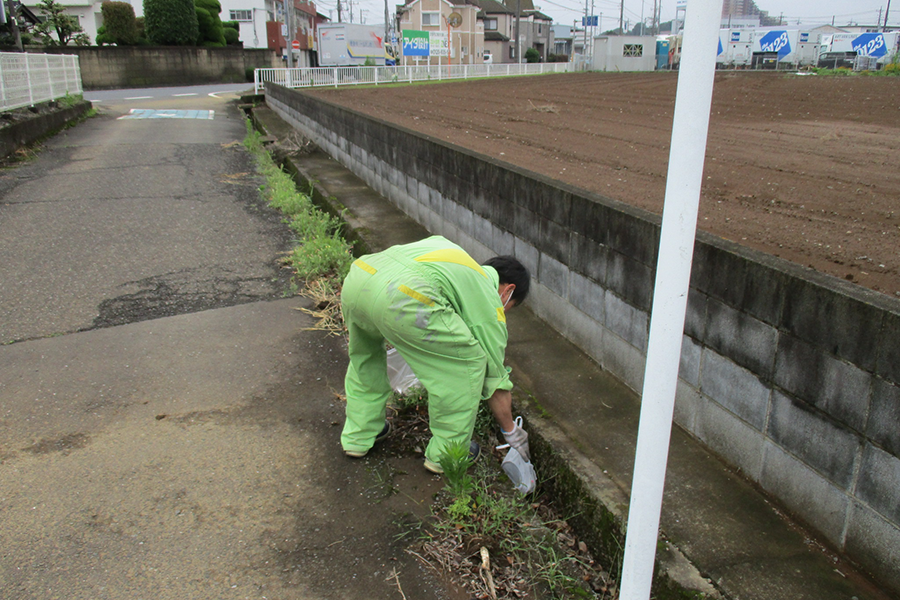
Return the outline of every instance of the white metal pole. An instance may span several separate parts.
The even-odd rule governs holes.
[[[662,225],[640,417],[622,575],[620,600],[648,600],[651,588],[681,349],[709,121],[722,0],[692,0],[686,10],[683,52],[677,88]]]

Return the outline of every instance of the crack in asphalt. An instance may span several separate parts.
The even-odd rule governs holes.
[[[155,276],[124,284],[124,286],[140,286],[138,291],[105,300],[98,306],[99,312],[90,329],[102,328],[224,307],[283,297],[289,277],[282,275],[276,277],[270,276],[235,277],[225,269],[215,268],[213,274],[209,273],[210,269],[198,268]]]

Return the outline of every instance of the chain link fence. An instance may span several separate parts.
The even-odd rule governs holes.
[[[0,112],[33,105],[71,95],[83,94],[82,83],[78,57],[71,55],[55,55],[0,52]]]

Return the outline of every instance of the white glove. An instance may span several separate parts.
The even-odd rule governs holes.
[[[525,460],[530,462],[530,453],[528,441],[528,434],[521,426],[523,417],[519,416],[514,420],[514,427],[511,432],[501,431],[506,442],[520,454]]]

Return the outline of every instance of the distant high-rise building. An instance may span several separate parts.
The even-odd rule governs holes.
[[[723,21],[729,18],[736,18],[759,17],[761,25],[777,25],[781,23],[779,18],[769,17],[768,11],[759,10],[754,0],[724,0],[722,13]]]

